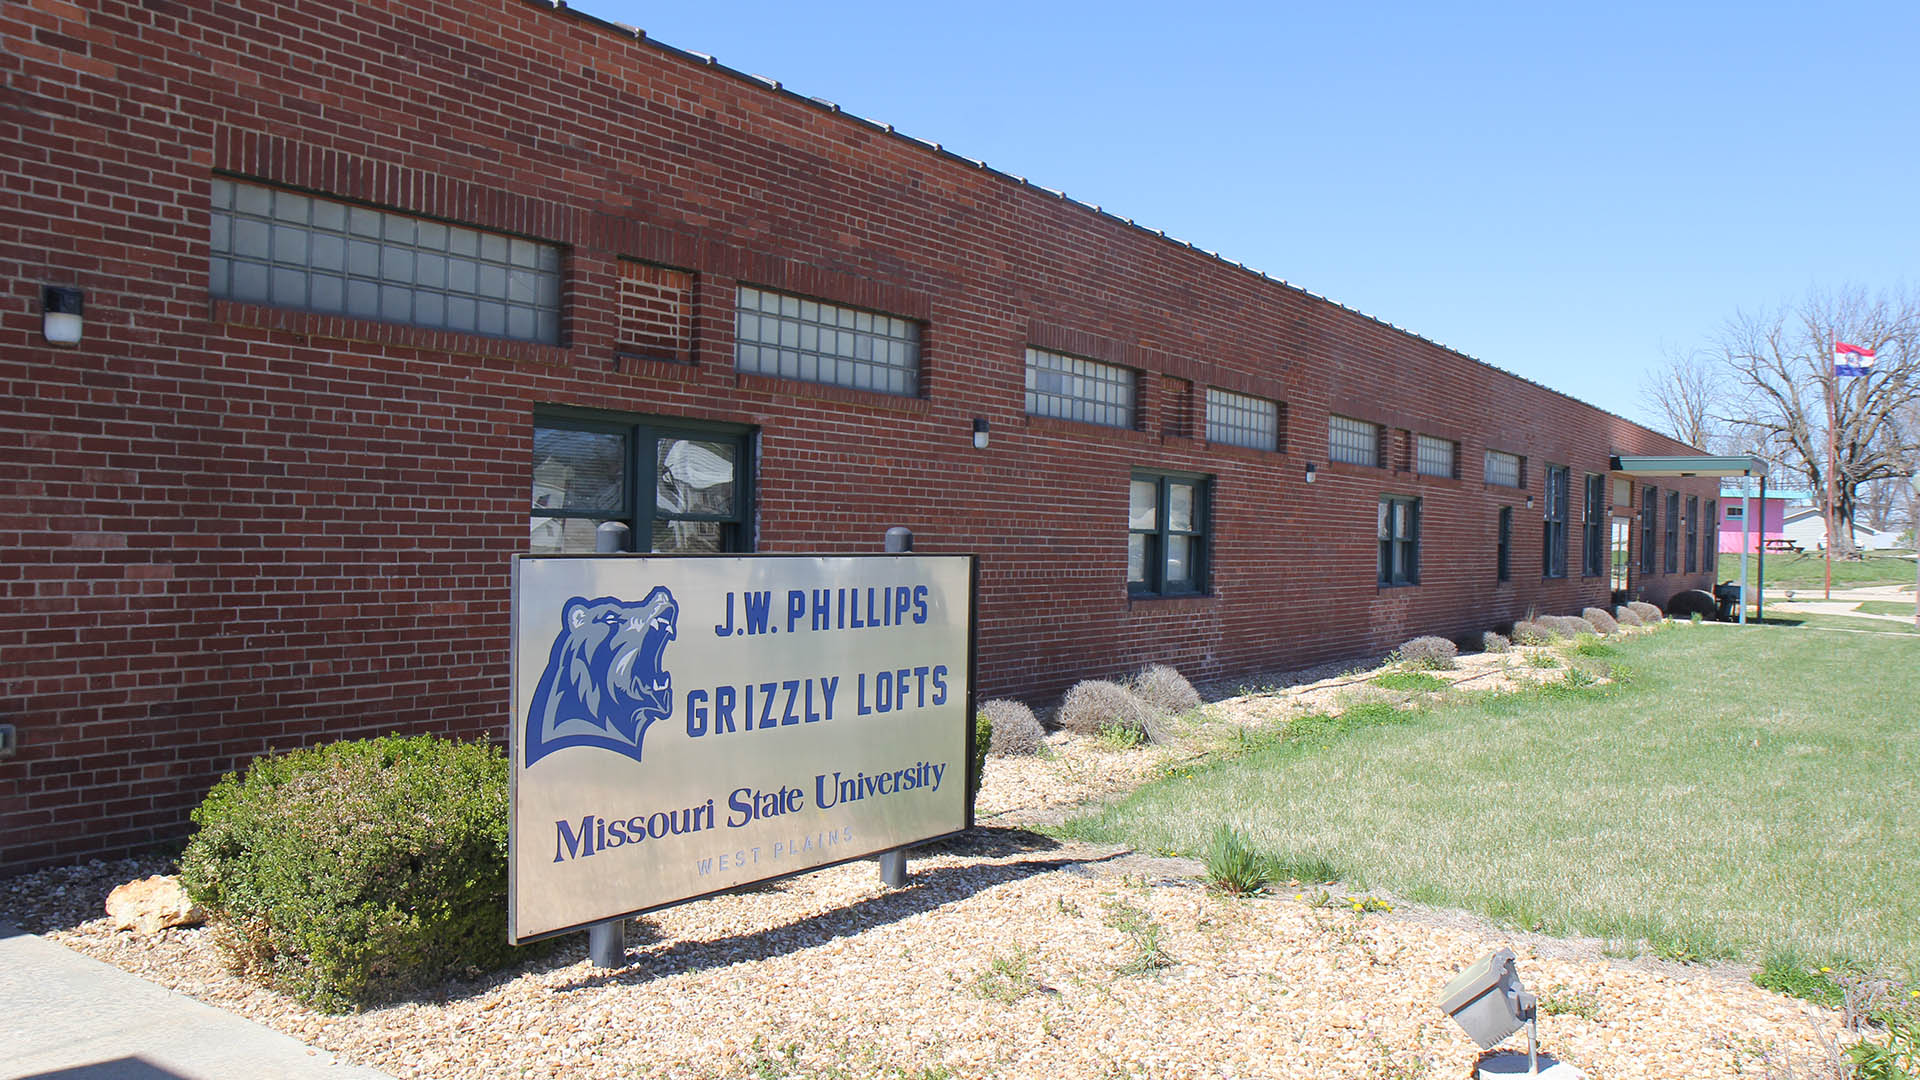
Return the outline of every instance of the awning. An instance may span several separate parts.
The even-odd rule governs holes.
[[[1768,466],[1764,459],[1749,455],[1663,455],[1657,456],[1613,455],[1610,460],[1610,470],[1635,476],[1656,477],[1690,477],[1767,476]]]

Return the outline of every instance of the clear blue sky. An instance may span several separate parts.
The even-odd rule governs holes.
[[[1915,89],[1920,3],[1784,3],[1163,5],[1047,3],[644,4],[628,0],[579,0],[576,6],[879,121],[1179,237],[1553,387],[1637,419],[1640,375],[1666,348],[1699,345],[1734,311],[1792,300],[1815,288],[1920,284],[1920,90]]]

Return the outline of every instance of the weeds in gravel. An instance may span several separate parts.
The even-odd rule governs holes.
[[[1563,678],[1566,686],[1579,688],[1592,686],[1596,684],[1597,680],[1594,675],[1579,667],[1570,667]]]
[[[1210,887],[1228,895],[1241,896],[1258,892],[1264,887],[1270,876],[1268,862],[1252,849],[1241,834],[1230,826],[1223,824],[1215,830],[1204,855],[1205,879]]]
[[[1337,881],[1343,876],[1340,866],[1328,858],[1313,854],[1299,855],[1270,855],[1267,860],[1270,879],[1274,881],[1289,881],[1305,884]]]
[[[1136,748],[1146,741],[1146,734],[1138,729],[1115,725],[1105,725],[1098,730],[1095,737],[1096,742],[1105,749],[1118,751]]]
[[[1171,966],[1177,962],[1161,945],[1163,929],[1146,910],[1121,900],[1109,902],[1107,925],[1126,935],[1135,953],[1117,969],[1119,975],[1132,977],[1152,974]]]
[[[1374,685],[1385,689],[1406,692],[1434,692],[1447,690],[1449,682],[1424,671],[1399,671],[1382,674],[1373,680]]]
[[[1534,651],[1526,653],[1525,662],[1528,667],[1542,669],[1560,667],[1560,660],[1551,653],[1542,651]]]
[[[1421,1080],[1430,1074],[1431,1066],[1426,1058],[1415,1055],[1402,1056],[1395,1053],[1379,1036],[1374,1036],[1372,1041],[1376,1052],[1376,1058],[1364,1075],[1364,1080]]]
[[[1618,649],[1598,638],[1583,638],[1569,651],[1574,655],[1592,657],[1610,657],[1618,654]]]
[[[1600,1005],[1598,995],[1592,991],[1574,989],[1558,985],[1548,987],[1540,993],[1537,1006],[1540,1012],[1546,1015],[1572,1015],[1597,1023],[1600,1018]]]
[[[977,976],[972,985],[972,992],[978,997],[1010,1006],[1040,990],[1040,984],[1031,971],[1030,959],[1024,948],[1016,946],[1011,953],[1003,954],[997,952],[992,955],[988,967]]]
[[[1811,962],[1797,949],[1776,949],[1768,954],[1760,969],[1751,978],[1760,987],[1833,1009],[1839,1009],[1843,1002],[1842,988],[1833,978],[1836,971],[1844,972],[1856,966],[1839,960],[1824,964]]]

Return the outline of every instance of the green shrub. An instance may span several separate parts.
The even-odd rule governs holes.
[[[1177,715],[1198,707],[1202,698],[1190,682],[1174,668],[1156,663],[1144,669],[1133,677],[1129,686],[1141,699],[1169,714]]]
[[[976,799],[983,782],[986,765],[994,735],[994,723],[992,717],[983,710],[976,718],[976,722],[972,750],[972,776],[969,794],[970,801]]]
[[[1456,667],[1457,646],[1450,640],[1435,636],[1420,636],[1406,642],[1395,652],[1393,659],[1410,669],[1452,670]]]
[[[1019,701],[1003,699],[985,701],[980,707],[981,722],[989,725],[991,736],[990,753],[995,756],[1023,756],[1037,753],[1044,733],[1040,723],[1031,709]]]
[[[1209,886],[1230,895],[1247,895],[1259,891],[1266,883],[1268,872],[1266,862],[1250,847],[1239,833],[1228,825],[1223,824],[1217,827],[1204,854],[1205,876]]]
[[[506,939],[508,764],[501,750],[484,743],[393,736],[325,745],[256,759],[244,773],[223,777],[191,816],[198,828],[181,856],[181,880],[189,895],[206,910],[237,969],[316,1007],[338,1010],[374,1003],[442,978],[501,966],[516,958]]]

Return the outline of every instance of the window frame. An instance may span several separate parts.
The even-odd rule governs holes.
[[[1209,595],[1210,586],[1213,485],[1214,477],[1208,474],[1142,469],[1134,469],[1128,476],[1128,536],[1141,535],[1151,538],[1147,546],[1147,578],[1141,582],[1127,580],[1128,596],[1142,598],[1198,596]],[[1168,589],[1166,578],[1168,538],[1176,535],[1189,537],[1190,585]],[[1135,529],[1131,522],[1131,485],[1136,482],[1155,483],[1155,528]],[[1192,529],[1174,531],[1169,523],[1170,488],[1178,483],[1193,486],[1195,503],[1192,513]]]
[[[1386,457],[1383,445],[1385,426],[1380,423],[1330,412],[1328,428],[1328,462],[1367,468],[1382,468]],[[1355,461],[1342,458],[1337,451],[1339,444],[1334,437],[1335,427],[1340,421],[1365,426],[1371,429],[1372,435],[1371,461]]]
[[[1422,476],[1455,480],[1458,476],[1459,442],[1453,440],[1416,432],[1413,437],[1412,451],[1414,472]],[[1429,447],[1444,448],[1446,467],[1445,471],[1432,471],[1425,467],[1426,452]]]
[[[1680,504],[1680,493],[1676,490],[1669,490],[1666,494],[1666,518],[1664,530],[1665,543],[1665,556],[1663,564],[1663,573],[1668,574],[1678,573],[1679,562],[1678,551]]]
[[[1210,445],[1232,446],[1266,452],[1281,453],[1284,444],[1285,408],[1284,402],[1207,385],[1204,397],[1204,421],[1205,441]],[[1242,415],[1260,412],[1262,407],[1271,407],[1272,429],[1270,433],[1223,421],[1216,427],[1216,411],[1226,415]],[[1245,439],[1248,434],[1271,435],[1271,444]]]
[[[1583,531],[1583,577],[1602,577],[1607,575],[1607,563],[1603,527],[1605,516],[1602,511],[1607,507],[1606,478],[1603,474],[1584,474]]]
[[[751,426],[710,421],[570,408],[535,408],[532,428],[582,431],[623,436],[623,505],[617,512],[561,509],[545,513],[529,505],[530,523],[546,519],[567,520],[618,521],[628,525],[632,552],[652,553],[654,524],[673,521],[716,522],[722,526],[720,551],[724,553],[752,553],[758,544],[755,522],[758,431]],[[657,505],[659,476],[658,445],[671,437],[709,442],[733,442],[735,449],[734,508],[727,514],[663,512]],[[530,471],[539,464],[530,461]]]
[[[1543,550],[1542,579],[1565,579],[1567,575],[1568,508],[1570,477],[1570,466],[1548,464],[1545,470],[1543,501]]]
[[[924,320],[826,299],[742,280],[735,285],[733,362],[738,373],[911,399],[923,396],[926,325]],[[766,341],[757,335],[761,322],[769,320],[777,326],[791,324],[796,327],[794,344]],[[852,357],[826,351],[817,338],[823,332],[852,334]],[[903,365],[873,359],[873,344],[886,344],[901,343],[908,354]],[[744,306],[747,292],[780,300],[775,312],[758,305],[750,311]],[[781,370],[780,353],[795,353],[795,370],[791,373]],[[874,383],[896,373],[902,376],[902,389]],[[756,336],[749,338],[742,332],[748,315],[755,320]],[[820,377],[821,362],[831,361],[836,375],[832,378]],[[816,338],[816,345],[809,349],[800,344],[810,327]],[[911,331],[907,336],[891,332],[891,324],[898,322]],[[862,336],[868,341],[869,355],[862,359],[858,354]],[[831,309],[837,318],[830,324],[821,317],[821,309]],[[877,319],[888,322],[889,330],[883,333],[872,326]],[[741,363],[746,349],[754,350],[751,364]],[[837,317],[844,311],[853,321],[842,326]],[[811,377],[803,373],[810,359],[815,372]],[[847,381],[837,377],[843,366],[850,373]],[[796,310],[789,314],[783,302],[792,301]],[[768,352],[775,357],[770,370],[765,361]],[[812,319],[805,314],[808,305],[816,309]],[[858,326],[862,317],[869,321],[866,330]],[[868,385],[859,384],[864,373]]]
[[[1720,529],[1718,497],[1706,499],[1704,520],[1711,526],[1703,530],[1701,538],[1701,570],[1711,576],[1717,575],[1717,560]]]
[[[1686,499],[1685,528],[1685,573],[1694,574],[1699,572],[1699,542],[1702,534],[1699,525],[1699,511],[1700,497],[1696,494],[1689,494]]]
[[[1524,490],[1526,486],[1526,459],[1524,455],[1492,448],[1485,448],[1483,456],[1483,481],[1486,485],[1520,489]],[[1497,458],[1511,459],[1513,466],[1513,483],[1492,477],[1493,467]]]
[[[1378,588],[1394,588],[1418,586],[1420,581],[1421,498],[1417,496],[1383,495],[1379,497],[1376,521],[1376,538],[1379,548],[1377,582]],[[1406,507],[1407,535],[1400,535],[1394,532],[1397,517],[1393,510],[1401,506]],[[1404,557],[1396,562],[1394,555],[1404,548]],[[1383,520],[1388,536],[1380,536]]]
[[[1026,415],[1119,430],[1138,430],[1142,415],[1140,371],[1124,365],[1028,344],[1023,353],[1023,400]],[[1037,373],[1059,377],[1064,381],[1090,379],[1126,389],[1124,403],[1044,389],[1038,385]],[[1036,355],[1085,366],[1084,369],[1049,367],[1036,364]],[[1090,417],[1089,413],[1098,414],[1119,411],[1124,407],[1124,424]],[[1050,411],[1042,405],[1053,401],[1061,411]],[[1125,378],[1108,377],[1102,370]]]
[[[1639,556],[1639,568],[1642,575],[1650,575],[1657,572],[1659,527],[1659,488],[1654,485],[1646,485],[1641,488],[1640,520],[1641,524],[1641,550]]]

